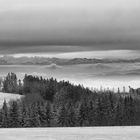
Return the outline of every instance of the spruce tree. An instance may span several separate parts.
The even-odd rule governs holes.
[[[23,120],[22,125],[24,127],[32,127],[32,125],[31,118],[32,120],[31,115],[31,111],[32,111],[29,106],[25,109],[25,114],[23,114],[22,118],[23,116]]]
[[[2,109],[2,120],[1,127],[8,128],[9,126],[9,120],[8,113],[8,109],[6,101],[4,101]]]
[[[10,107],[9,112],[9,127],[14,127],[12,128],[17,127],[21,126],[20,125],[19,114],[18,110],[19,112],[18,107],[18,105],[16,101],[13,101]]]
[[[27,115],[27,108],[24,101],[21,102],[20,113],[20,117],[19,115],[20,123],[21,127],[25,127]]]
[[[84,99],[80,105],[78,113],[79,111],[78,120],[80,126],[88,126],[89,122],[88,117],[88,110],[89,112],[88,108],[89,109],[87,104],[85,100]]]
[[[104,124],[104,112],[105,114],[104,109],[104,105],[103,107],[101,97],[99,97],[97,102],[96,115],[96,125],[99,126],[103,126]]]
[[[68,112],[67,111],[69,110],[66,109],[64,103],[59,109],[57,119],[57,123],[58,121],[59,126],[64,127],[68,127],[69,126],[68,119]]]
[[[51,111],[51,107],[49,102],[48,101],[45,107],[45,113],[46,111],[45,115],[46,113],[45,123],[46,121],[46,126],[48,126],[48,128],[51,124],[52,115]]]
[[[0,129],[2,126],[2,116],[3,118],[2,113],[2,108],[0,111]]]
[[[37,106],[38,105],[34,104],[32,106],[31,104],[30,113],[31,123],[31,127],[40,127],[41,125],[38,112],[37,110]]]
[[[89,102],[88,111],[88,120],[89,124],[87,125],[91,126],[95,126],[95,116],[96,112],[94,111],[96,111],[92,101]]]
[[[124,114],[123,116],[124,112],[124,108],[123,104],[124,106],[123,99],[120,97],[117,103],[115,111],[115,122],[114,120],[115,124],[115,125],[120,126],[122,126],[123,125],[125,120],[124,119]]]
[[[74,108],[74,107],[71,102],[68,106],[70,106],[66,109],[68,109],[68,121],[69,127],[74,127],[76,124],[76,120],[77,122],[76,118],[76,114]]]

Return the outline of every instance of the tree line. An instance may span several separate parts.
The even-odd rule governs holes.
[[[41,77],[29,75],[25,75],[23,81],[17,80],[17,76],[13,73],[9,73],[3,81],[3,92],[24,95],[24,97],[19,100],[15,101],[11,101],[8,105],[5,100],[0,111],[0,127],[6,128],[21,127],[66,127],[89,126],[119,126],[136,125],[140,125],[140,99],[138,94],[124,93],[115,93],[112,91],[93,91],[80,85],[74,85],[66,81],[57,81],[55,78],[45,79]]]

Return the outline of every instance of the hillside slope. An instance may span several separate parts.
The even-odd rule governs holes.
[[[16,94],[4,93],[0,92],[0,107],[2,107],[4,100],[8,103],[9,101],[16,100],[20,99],[20,98],[24,96]]]

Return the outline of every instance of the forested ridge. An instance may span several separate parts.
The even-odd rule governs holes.
[[[43,77],[39,77],[30,75],[25,75],[23,81],[17,79],[17,75],[13,73],[9,73],[2,82],[3,86],[2,91],[6,93],[20,94],[25,96],[17,101],[12,101],[8,104],[4,100],[3,106],[0,111],[0,127],[4,128],[23,127],[66,127],[89,126],[119,126],[136,125],[140,125],[140,97],[139,92],[120,92],[119,89],[117,93],[113,92],[115,91],[107,90],[93,91],[80,85],[74,85],[66,81],[57,81],[55,78],[45,79]]]

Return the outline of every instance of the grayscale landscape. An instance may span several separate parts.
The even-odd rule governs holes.
[[[139,131],[140,127],[140,0],[0,0],[0,140],[140,140],[140,135]]]

